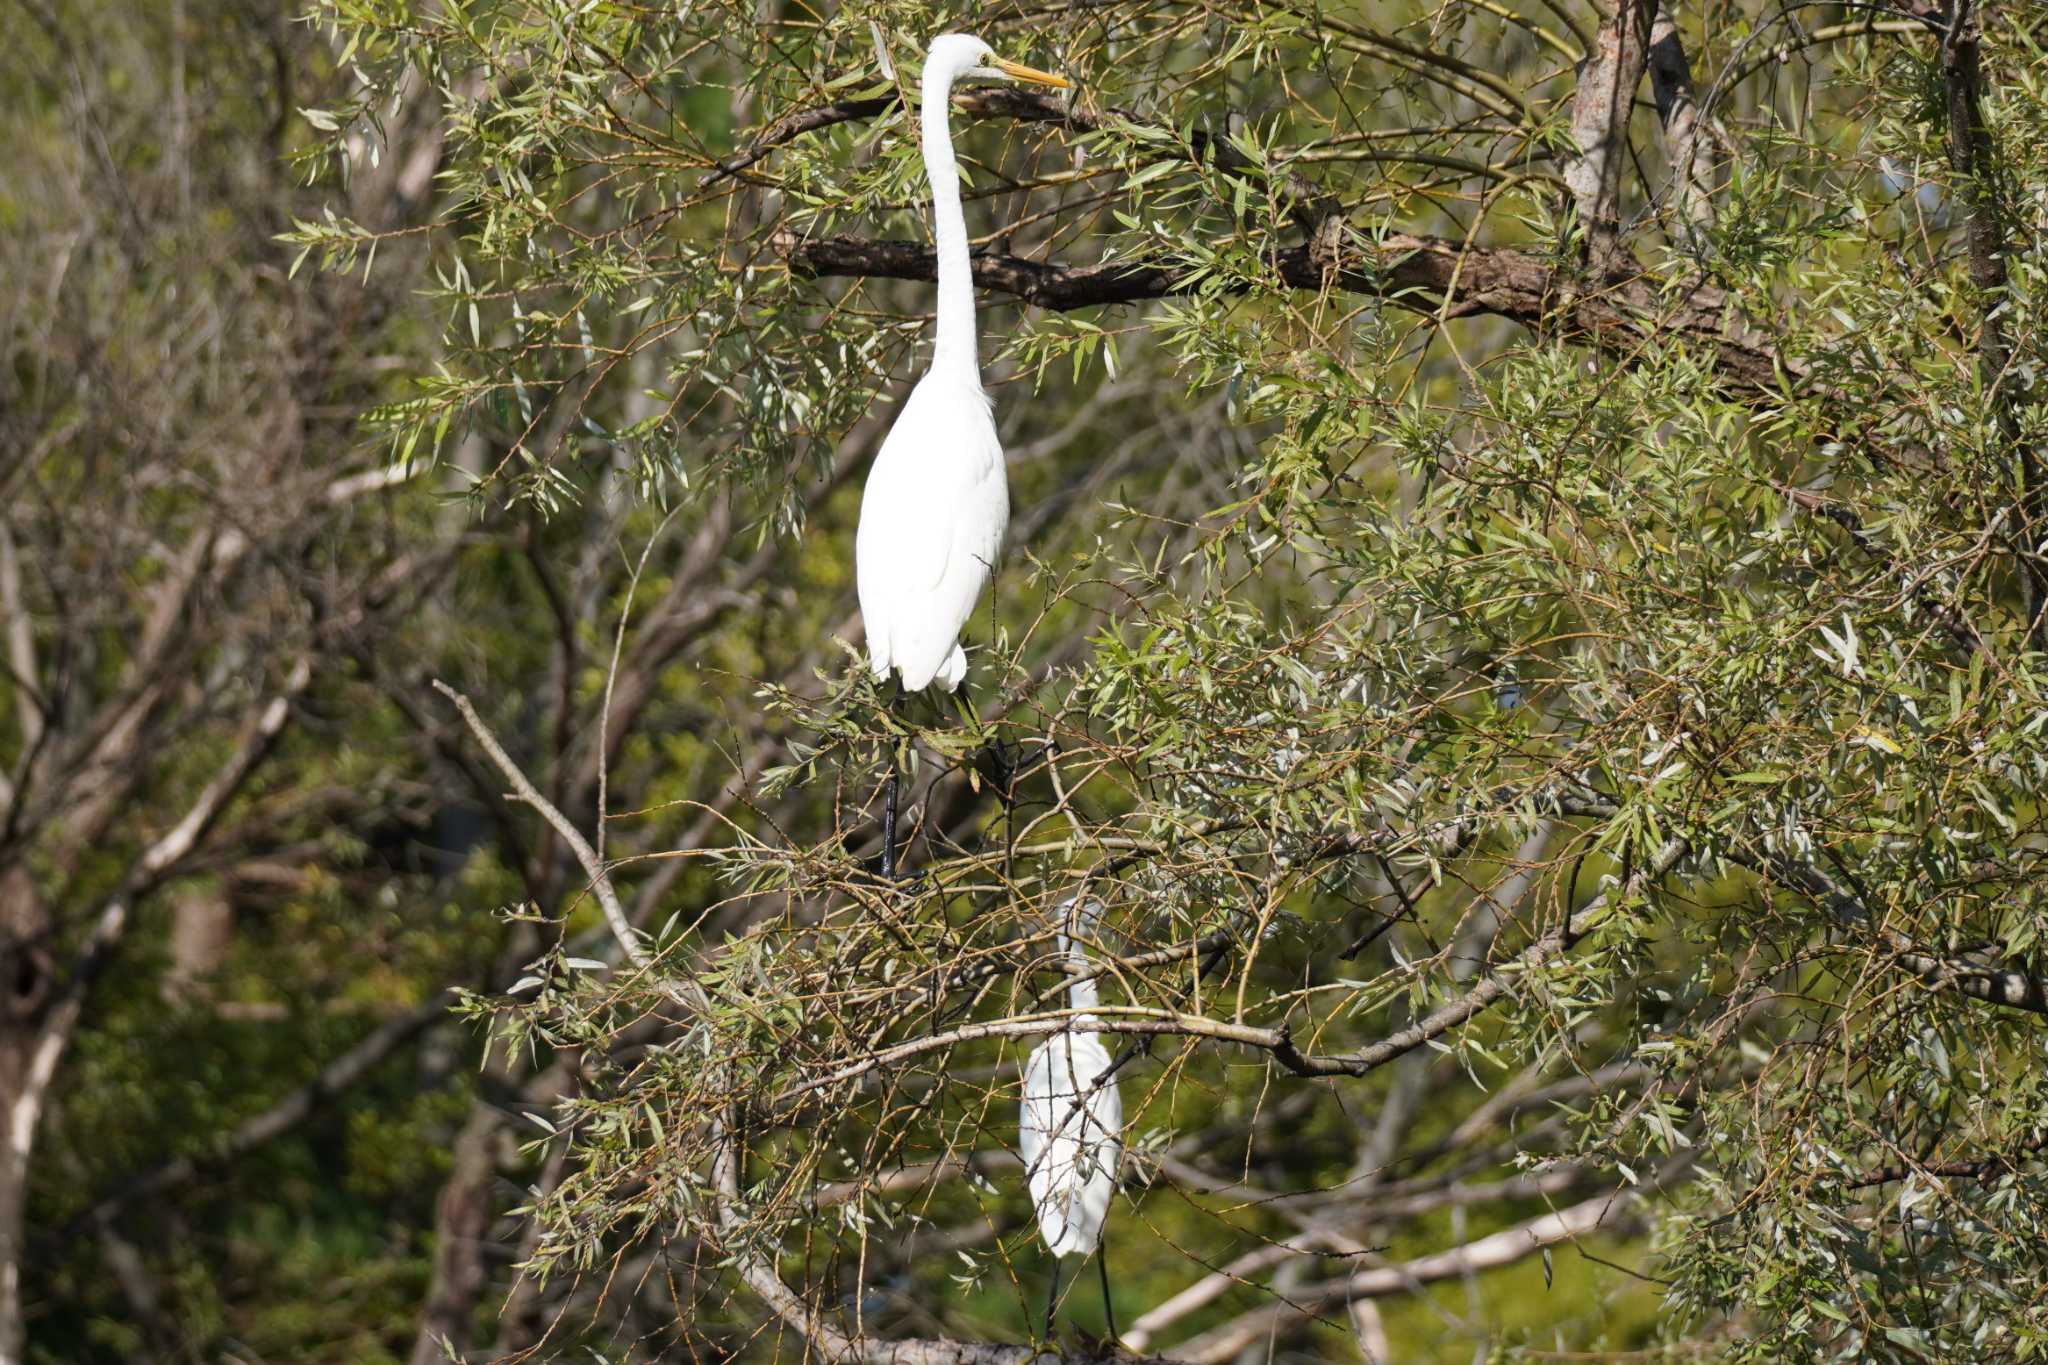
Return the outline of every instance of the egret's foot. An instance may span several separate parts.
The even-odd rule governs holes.
[[[908,870],[899,865],[892,869],[885,869],[880,857],[863,860],[860,871],[853,879],[860,883],[921,896],[930,887],[931,879],[928,870]]]
[[[1050,762],[1058,747],[1054,742],[1043,743],[1035,752],[1027,753],[1023,743],[991,740],[973,753],[971,764],[983,783],[991,788],[1006,805],[1014,804],[1017,785]]]

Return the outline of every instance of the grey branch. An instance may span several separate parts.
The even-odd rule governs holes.
[[[1567,272],[1545,257],[1512,248],[1470,248],[1449,239],[1392,234],[1371,242],[1326,240],[1274,250],[1265,260],[1272,286],[1305,290],[1333,289],[1381,298],[1389,304],[1431,316],[1495,316],[1620,355],[1635,354],[1652,338],[1693,346],[1715,357],[1721,382],[1740,396],[1781,401],[1784,381],[1802,379],[1804,367],[1784,359],[1764,334],[1740,320],[1721,291],[1705,286],[1674,303],[1635,271],[1609,280],[1600,290],[1574,290]],[[1198,270],[1157,263],[1111,262],[1066,265],[984,250],[973,257],[975,284],[1057,312],[1183,295],[1206,287]],[[926,243],[838,236],[806,239],[784,230],[771,240],[792,271],[803,276],[935,280],[935,256]]]
[[[1688,58],[1669,5],[1661,5],[1651,28],[1648,63],[1664,148],[1670,167],[1669,193],[1678,221],[1688,229],[1697,229],[1712,221],[1712,169],[1705,145],[1709,130],[1696,97]]]
[[[1625,262],[1625,249],[1620,242],[1620,178],[1628,159],[1628,127],[1636,90],[1644,73],[1656,0],[1619,0],[1615,13],[1601,23],[1593,48],[1579,67],[1579,84],[1573,100],[1570,128],[1579,154],[1565,163],[1562,175],[1574,198],[1591,261],[1598,269],[1617,268]]]
[[[670,998],[699,1012],[708,1012],[709,1004],[700,987],[689,981],[674,981],[663,978],[628,917],[605,867],[582,832],[555,806],[544,797],[486,727],[467,698],[438,679],[431,684],[454,704],[470,730],[509,784],[516,798],[535,809],[565,842],[583,870],[619,948],[634,967],[656,981]]]
[[[1198,1365],[1224,1365],[1248,1345],[1267,1342],[1278,1332],[1353,1301],[1409,1293],[1423,1285],[1513,1263],[1561,1243],[1573,1241],[1617,1220],[1647,1194],[1683,1180],[1695,1160],[1689,1150],[1665,1165],[1653,1178],[1638,1186],[1609,1191],[1559,1211],[1548,1213],[1450,1250],[1391,1265],[1370,1266],[1343,1277],[1307,1285],[1276,1302],[1254,1309],[1173,1349],[1174,1359]]]

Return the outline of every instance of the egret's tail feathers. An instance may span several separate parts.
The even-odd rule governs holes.
[[[966,675],[967,665],[963,649],[956,643],[937,673],[937,680],[944,689],[949,692],[956,691]]]
[[[1072,1189],[1034,1190],[1037,1206],[1035,1211],[1041,1235],[1051,1253],[1057,1257],[1090,1254],[1100,1245],[1113,1187],[1107,1181],[1090,1181],[1086,1186]]]
[[[966,674],[966,663],[963,651],[956,643],[951,647],[950,652],[933,658],[905,659],[899,651],[891,662],[900,670],[904,688],[911,692],[921,691],[936,681],[946,691],[955,691]]]

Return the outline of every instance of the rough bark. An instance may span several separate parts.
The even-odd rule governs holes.
[[[1711,221],[1713,183],[1706,124],[1694,90],[1690,65],[1670,7],[1665,4],[1658,9],[1650,31],[1648,61],[1652,89],[1670,173],[1667,191],[1671,208],[1679,224],[1686,230],[1696,230]]]
[[[0,869],[0,1126],[0,1221],[0,1365],[20,1365],[24,1348],[21,1285],[24,1256],[26,1185],[43,1090],[36,1078],[43,1008],[50,994],[50,957],[43,941],[51,928],[48,912],[28,872],[17,864]]]
[[[1598,273],[1621,269],[1628,265],[1620,212],[1620,178],[1629,158],[1628,132],[1634,97],[1645,69],[1656,0],[1620,0],[1615,13],[1602,21],[1593,48],[1579,67],[1579,83],[1573,101],[1570,129],[1579,153],[1563,166],[1563,178],[1573,195],[1589,261]]]
[[[2042,469],[2039,453],[2022,435],[2017,413],[2027,397],[2025,376],[2013,367],[2012,343],[2001,308],[2007,285],[2005,212],[2000,191],[2000,159],[1984,115],[1980,18],[1971,0],[1957,0],[1948,13],[1941,54],[1948,131],[1947,156],[1956,177],[1969,273],[1981,307],[1976,344],[1980,380],[2001,438],[2014,461],[2021,528],[2012,540],[2019,563],[2029,646],[2037,650],[2048,648],[2048,571],[2037,550],[2048,527],[2048,474]]]
[[[1508,248],[1472,248],[1444,238],[1392,235],[1371,246],[1342,245],[1326,269],[1322,245],[1305,244],[1276,251],[1267,259],[1274,283],[1311,291],[1327,287],[1381,297],[1391,304],[1435,317],[1495,316],[1620,353],[1633,352],[1650,338],[1694,346],[1716,358],[1721,381],[1744,394],[1775,394],[1782,378],[1798,376],[1761,334],[1744,323],[1721,292],[1703,287],[1674,305],[1643,280],[1620,278],[1602,290],[1571,294],[1566,274],[1536,254]],[[1192,272],[1164,266],[1127,264],[1061,265],[985,250],[973,258],[976,285],[1057,311],[1147,300],[1186,293],[1198,286]],[[920,242],[836,236],[806,240],[784,232],[774,242],[793,271],[816,277],[868,277],[930,282],[936,273],[932,251]]]

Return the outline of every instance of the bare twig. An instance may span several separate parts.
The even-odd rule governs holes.
[[[535,809],[572,851],[583,871],[620,949],[634,967],[655,980],[669,997],[698,1011],[707,1011],[710,1003],[694,981],[664,979],[627,916],[608,873],[590,843],[570,820],[543,796],[495,738],[466,697],[438,679],[431,685],[453,703],[484,751],[512,787],[516,798]]]

